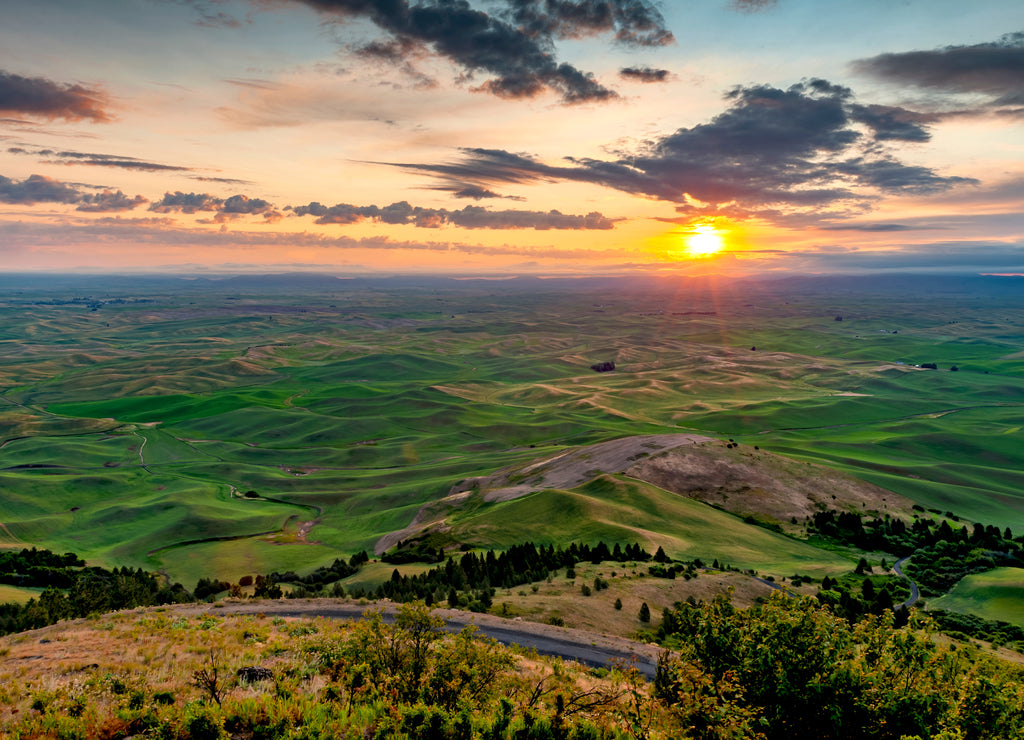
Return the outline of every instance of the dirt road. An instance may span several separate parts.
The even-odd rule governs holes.
[[[578,662],[593,667],[634,666],[647,679],[653,679],[660,650],[656,645],[572,629],[506,619],[489,615],[437,608],[433,613],[444,619],[447,630],[456,633],[468,625],[475,625],[480,634],[506,645],[515,645],[534,650],[541,654]],[[163,607],[176,613],[260,614],[288,617],[343,619],[357,619],[373,609],[382,609],[384,621],[393,622],[398,606],[389,603],[364,605],[328,599],[283,599],[251,602],[241,601],[224,601],[223,606],[212,610],[209,604],[189,604]]]

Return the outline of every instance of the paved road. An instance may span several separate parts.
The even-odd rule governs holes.
[[[476,626],[480,634],[492,638],[505,645],[515,645],[534,650],[541,654],[578,662],[592,667],[635,666],[640,673],[650,681],[654,678],[660,648],[622,638],[608,636],[572,629],[506,619],[493,616],[438,608],[434,613],[444,619],[446,629],[454,633],[471,624]],[[393,622],[398,610],[394,605],[364,605],[339,603],[328,599],[303,599],[253,602],[226,602],[222,608],[211,610],[208,605],[184,605],[169,608],[186,611],[208,611],[212,613],[261,614],[288,617],[320,617],[336,619],[358,619],[370,610],[383,607],[383,617],[386,622]]]
[[[911,593],[910,597],[899,606],[903,608],[908,608],[918,601],[920,597],[920,593],[917,584],[906,575],[902,570],[902,566],[911,556],[907,556],[897,561],[893,566],[893,569],[896,574],[908,582],[910,587]]]

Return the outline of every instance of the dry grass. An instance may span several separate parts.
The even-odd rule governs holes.
[[[817,511],[828,508],[875,514],[888,514],[910,518],[913,502],[899,495],[826,467],[797,461],[747,446],[727,447],[724,443],[716,441],[678,447],[646,458],[627,469],[626,474],[670,491],[711,504],[741,516],[751,516],[775,522],[793,530],[800,528],[791,524],[792,518],[800,522]]]
[[[331,679],[321,672],[306,648],[345,639],[355,627],[349,620],[275,617],[272,609],[288,605],[287,601],[265,602],[270,614],[233,614],[199,610],[196,604],[153,608],[61,623],[46,628],[0,638],[0,738],[28,731],[27,737],[56,737],[71,731],[74,737],[122,737],[136,734],[123,717],[145,711],[158,722],[181,729],[182,718],[201,705],[209,706],[213,695],[193,681],[196,671],[216,665],[224,712],[243,712],[246,700],[256,700],[257,705],[271,707],[283,697],[297,706],[312,703],[330,704]],[[505,687],[541,685],[550,676],[586,691],[598,685],[615,695],[620,677],[597,678],[579,665],[558,663],[521,651],[514,653],[511,671],[502,676]],[[273,680],[244,685],[235,678],[237,669],[248,665],[269,668],[275,674]],[[357,711],[350,719],[358,737],[373,718],[358,718]]]
[[[549,581],[498,591],[494,598],[493,614],[503,614],[503,604],[507,604],[506,616],[544,623],[559,617],[567,627],[629,638],[640,630],[657,625],[662,610],[690,597],[698,601],[710,601],[717,595],[731,592],[733,603],[740,607],[746,607],[769,595],[774,589],[750,577],[736,572],[701,571],[699,576],[688,581],[681,577],[672,580],[648,576],[648,565],[644,563],[608,563],[597,564],[581,563],[575,567],[576,579],[568,580],[563,569]],[[648,626],[638,620],[638,616],[642,603],[647,603],[652,615],[652,622]],[[598,591],[593,588],[596,576],[608,582],[608,588]],[[591,589],[591,596],[582,595],[583,584]],[[617,598],[623,603],[621,611],[613,608]]]

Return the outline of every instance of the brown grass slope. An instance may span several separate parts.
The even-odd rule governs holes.
[[[625,474],[672,492],[713,505],[739,515],[790,526],[793,519],[800,521],[817,511],[831,508],[878,515],[911,516],[913,502],[895,493],[823,466],[798,461],[746,446],[729,447],[722,442],[714,441],[681,446],[652,455],[636,462],[625,470]]]

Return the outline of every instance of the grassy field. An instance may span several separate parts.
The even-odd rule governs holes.
[[[461,481],[570,448],[631,435],[694,431],[837,468],[930,507],[1024,531],[1024,505],[1018,472],[1024,468],[1024,290],[1004,280],[784,281],[753,284],[676,280],[340,281],[335,289],[316,289],[234,280],[164,280],[28,283],[0,294],[0,542],[77,551],[96,564],[143,566],[191,584],[202,575],[230,578],[260,570],[304,570],[366,548],[412,521],[422,505],[447,495]],[[476,544],[500,547],[522,539],[638,539],[678,554],[783,573],[848,567],[844,560],[649,486],[603,478],[570,491],[558,490],[462,512],[451,523],[454,534]],[[594,373],[590,364],[614,360],[616,372]],[[299,522],[314,522],[304,539],[295,536]]]
[[[4,584],[0,584],[0,603],[6,603],[10,602],[22,604],[28,602],[30,599],[37,598],[42,591],[40,588],[25,588]]]
[[[778,576],[802,573],[821,577],[852,569],[857,562],[811,546],[799,540],[752,525],[733,515],[641,482],[613,476],[601,476],[572,491],[547,490],[487,507],[476,513],[452,518],[456,538],[484,547],[498,547],[507,540],[554,544],[572,541],[638,542],[654,553],[661,546],[671,558],[715,560],[743,569],[752,569]]]
[[[929,607],[967,614],[971,614],[990,620],[1004,621],[1024,628],[1024,570],[1016,568],[998,568],[988,572],[965,577],[947,594],[929,602]]]

